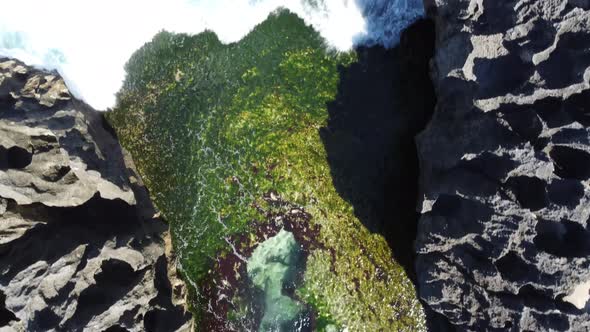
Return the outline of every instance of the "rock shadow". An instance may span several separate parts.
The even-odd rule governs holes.
[[[325,147],[334,185],[341,197],[353,205],[356,216],[369,230],[383,235],[390,245],[394,258],[405,270],[407,275],[415,282],[416,277],[414,265],[415,252],[414,245],[419,215],[416,211],[418,189],[419,163],[414,139],[415,135],[425,127],[433,112],[436,103],[434,89],[429,76],[429,62],[434,53],[434,25],[432,21],[424,19],[416,22],[403,32],[398,47],[391,49],[375,47],[357,49],[358,61],[346,68],[339,68],[340,78],[337,97],[328,104],[329,118],[326,127],[320,128],[320,134]]]

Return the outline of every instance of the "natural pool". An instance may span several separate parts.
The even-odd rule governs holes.
[[[142,176],[164,218],[170,222],[182,272],[191,287],[191,303],[200,331],[249,331],[287,322],[294,325],[281,330],[415,331],[424,329],[424,315],[411,282],[404,270],[392,257],[392,250],[383,236],[370,230],[365,221],[388,208],[377,189],[388,165],[394,157],[396,123],[386,124],[380,128],[364,128],[368,133],[342,129],[340,122],[350,120],[342,103],[361,108],[359,121],[379,122],[381,118],[365,119],[362,108],[383,107],[371,100],[349,100],[342,98],[344,73],[391,71],[389,67],[367,68],[357,52],[338,53],[328,49],[318,33],[293,14],[283,11],[272,15],[238,43],[223,45],[211,31],[192,36],[162,32],[134,54],[127,66],[128,76],[118,97],[118,107],[107,115],[123,144],[132,154]],[[280,281],[260,281],[252,271],[257,252],[276,237],[289,252],[266,253],[287,263],[274,265],[273,269],[284,270]],[[380,138],[381,144],[364,147],[362,138],[367,136]],[[335,164],[362,164],[361,168],[334,168]],[[368,170],[364,173],[350,174],[356,169]],[[380,97],[391,99],[385,91]],[[346,81],[354,86],[355,79]],[[385,80],[373,84],[388,84]]]

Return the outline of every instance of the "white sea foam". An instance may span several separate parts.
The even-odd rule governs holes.
[[[49,69],[56,69],[65,79],[73,93],[97,109],[105,109],[114,105],[116,92],[120,89],[124,76],[124,65],[134,51],[147,42],[160,30],[195,34],[208,29],[214,31],[224,43],[238,41],[279,7],[286,8],[297,14],[319,31],[330,47],[344,51],[360,44],[381,44],[388,47],[396,43],[401,30],[422,14],[422,0],[99,0],[0,0],[0,8],[7,9],[0,12],[0,55],[17,58],[29,64]]]

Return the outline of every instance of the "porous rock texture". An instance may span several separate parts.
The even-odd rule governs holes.
[[[432,75],[438,101],[431,123],[417,138],[421,170],[420,183],[422,217],[419,222],[416,264],[420,296],[428,307],[444,317],[458,330],[479,331],[590,331],[590,306],[588,302],[590,283],[590,231],[589,219],[590,139],[588,127],[590,123],[590,0],[425,0],[428,12],[436,23],[436,54],[432,62]]]
[[[192,319],[183,306],[183,285],[174,273],[174,260],[167,245],[167,224],[158,219],[147,192],[135,172],[132,162],[121,148],[102,115],[71,96],[63,80],[57,74],[35,70],[11,59],[0,59],[0,331],[190,331]]]

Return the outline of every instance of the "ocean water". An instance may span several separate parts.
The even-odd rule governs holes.
[[[358,45],[369,45],[380,44],[388,48],[397,42],[401,30],[423,14],[422,0],[154,0],[104,0],[100,1],[80,0],[9,0],[0,0],[1,7],[11,9],[0,11],[0,55],[17,58],[31,65],[57,71],[63,76],[74,95],[84,100],[96,109],[103,110],[114,106],[116,101],[115,93],[120,90],[125,74],[125,64],[133,53],[161,30],[194,34],[207,30],[214,31],[223,43],[237,42],[278,8],[286,8],[295,13],[320,33],[328,46],[339,51],[346,51]]]

